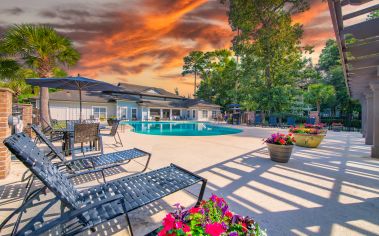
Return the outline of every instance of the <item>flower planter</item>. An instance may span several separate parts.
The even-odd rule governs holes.
[[[283,163],[287,163],[289,161],[294,145],[280,145],[276,144],[266,143],[268,148],[271,160],[277,162]]]
[[[309,134],[295,133],[293,134],[296,141],[296,145],[299,146],[311,148],[317,148],[325,137],[325,134]]]

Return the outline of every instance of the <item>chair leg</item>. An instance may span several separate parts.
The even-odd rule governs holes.
[[[121,145],[122,148],[123,146],[123,144],[120,136],[118,132],[116,132],[118,136],[119,142]]]
[[[205,179],[203,179],[201,189],[199,193],[198,200],[196,204],[196,206],[199,206],[201,201],[202,201],[205,190],[206,184],[207,184],[207,180]]]
[[[146,171],[146,170],[148,167],[148,165],[150,161],[152,154],[148,154],[148,158],[145,165],[144,170],[143,168],[142,172]]]

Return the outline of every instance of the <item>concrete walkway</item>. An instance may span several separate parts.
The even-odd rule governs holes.
[[[153,153],[150,170],[173,163],[182,166],[208,179],[208,183],[205,198],[209,197],[212,192],[226,198],[233,211],[242,215],[250,215],[267,228],[269,235],[379,235],[379,161],[369,158],[371,147],[363,145],[364,141],[359,133],[335,132],[328,132],[327,136],[319,148],[311,149],[296,147],[289,163],[281,164],[273,162],[269,159],[267,150],[262,139],[278,129],[243,127],[244,132],[234,135],[199,137],[154,136],[138,134],[128,131],[121,133],[125,146],[139,148]],[[198,194],[199,186],[195,186],[187,191],[182,191],[135,212],[131,219],[136,235],[143,235],[158,226],[166,211],[170,211],[173,204],[179,202],[190,207],[195,201],[193,194]],[[13,209],[18,205],[23,194],[23,183],[18,182],[24,169],[18,161],[13,162],[12,176],[0,182],[0,222]],[[121,218],[98,227],[100,234],[104,235],[115,234],[126,235],[124,218]],[[108,172],[108,178],[115,178],[125,175],[124,168],[132,172],[142,167],[138,161]],[[86,187],[98,183],[95,178],[76,179],[77,186]],[[122,150],[107,144],[107,151]],[[8,232],[12,227],[8,226],[4,232]],[[51,217],[57,216],[56,212],[51,213]],[[24,217],[32,215],[29,211]],[[45,199],[53,197],[48,194]],[[104,141],[110,143],[111,139]]]

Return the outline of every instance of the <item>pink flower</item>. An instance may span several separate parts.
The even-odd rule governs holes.
[[[220,236],[221,234],[225,232],[225,230],[222,225],[223,224],[217,223],[213,223],[211,224],[207,224],[206,227],[205,232],[210,235],[213,236]]]
[[[191,229],[190,228],[188,225],[184,224],[183,227],[183,231],[186,232],[190,232]]]
[[[175,219],[171,214],[167,214],[165,218],[164,217],[163,222],[164,230],[167,231],[168,231],[174,228]]]
[[[191,208],[189,211],[191,214],[195,214],[199,212],[200,210],[200,208],[196,207]]]

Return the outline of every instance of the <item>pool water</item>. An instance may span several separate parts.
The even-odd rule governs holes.
[[[153,135],[181,136],[212,136],[217,135],[236,134],[242,132],[242,130],[233,128],[225,127],[203,122],[124,122],[130,125],[134,128],[133,131],[137,133]]]

